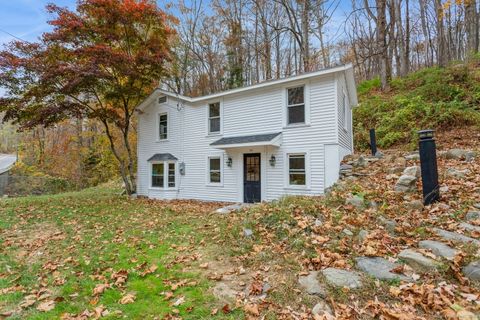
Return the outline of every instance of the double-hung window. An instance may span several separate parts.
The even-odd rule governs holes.
[[[208,174],[208,182],[210,183],[217,184],[221,183],[221,157],[209,157],[208,160],[208,165],[209,169]]]
[[[289,185],[298,186],[306,186],[306,167],[305,154],[288,154],[288,177]]]
[[[152,163],[151,180],[151,188],[176,188],[176,162],[159,162],[157,163]]]
[[[305,123],[305,86],[298,86],[300,87],[287,88],[287,125],[296,124],[301,124]]]
[[[162,113],[160,114],[159,115],[159,140],[166,140],[168,137],[168,114],[166,113]]]
[[[221,117],[220,102],[216,102],[214,103],[210,103],[208,106],[208,130],[209,134],[216,133],[220,133],[221,129]]]

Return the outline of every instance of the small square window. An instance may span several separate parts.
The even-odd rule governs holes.
[[[210,158],[209,159],[209,182],[212,183],[221,183],[221,158],[219,157],[212,157]]]
[[[289,168],[289,184],[292,185],[306,185],[306,178],[305,159],[305,155],[303,154],[299,154],[297,155],[290,155],[288,156]]]
[[[165,103],[167,102],[167,98],[166,96],[162,96],[158,98],[158,103],[160,104]]]
[[[287,89],[287,120],[288,124],[305,123],[305,105],[304,92],[305,90],[303,85],[299,87],[291,88]]]

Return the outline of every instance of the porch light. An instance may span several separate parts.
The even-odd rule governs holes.
[[[231,157],[228,157],[227,161],[226,162],[226,163],[228,167],[232,167],[232,165],[233,161]]]
[[[273,167],[274,167],[276,163],[276,159],[274,155],[271,155],[271,157],[269,161],[270,165]]]

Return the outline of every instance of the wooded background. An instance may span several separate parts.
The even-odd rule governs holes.
[[[388,92],[391,78],[405,76],[411,72],[426,67],[444,67],[453,61],[465,61],[477,54],[479,47],[479,11],[477,0],[354,0],[350,1],[328,0],[183,0],[159,8],[176,17],[177,40],[174,48],[175,62],[170,65],[170,78],[162,79],[161,86],[183,95],[198,96],[348,63],[354,64],[357,82],[376,78],[380,79],[382,89]],[[39,127],[17,134],[13,133],[11,124],[1,126],[0,152],[19,152],[20,158],[29,169],[72,181],[81,186],[94,185],[117,176],[118,169],[103,133],[104,128],[94,119],[69,119],[48,128]],[[130,139],[134,145],[136,137],[136,127],[134,121]]]

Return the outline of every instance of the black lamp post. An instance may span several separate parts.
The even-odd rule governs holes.
[[[377,153],[377,151],[376,138],[375,129],[370,129],[370,145],[372,154],[374,157]]]
[[[436,146],[434,136],[434,130],[422,130],[418,132],[420,140],[419,141],[419,150],[420,156],[423,191],[423,200],[425,205],[428,205],[439,200],[440,196],[439,190],[438,175],[436,152]]]

